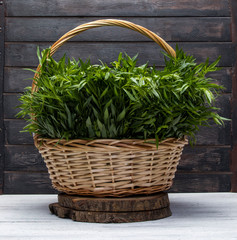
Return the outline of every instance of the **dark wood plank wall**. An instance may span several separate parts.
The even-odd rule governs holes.
[[[4,58],[4,5],[2,1],[0,1],[0,194],[2,193],[3,185],[3,179],[4,159],[4,130],[3,111],[3,94],[4,83],[3,78]]]
[[[55,191],[51,187],[45,164],[33,144],[32,137],[28,134],[19,132],[25,124],[23,120],[15,119],[15,114],[19,111],[13,107],[18,105],[18,96],[31,81],[25,79],[32,77],[32,73],[23,70],[24,67],[36,68],[37,63],[36,50],[37,46],[44,48],[50,45],[66,32],[80,24],[97,19],[108,18],[116,18],[125,19],[141,25],[159,34],[173,46],[177,43],[186,51],[195,55],[198,61],[203,61],[207,56],[212,61],[222,54],[220,65],[224,69],[212,75],[219,83],[224,85],[226,89],[215,104],[221,108],[220,112],[224,117],[231,118],[231,108],[230,108],[232,68],[235,58],[234,48],[231,39],[231,23],[230,4],[228,0],[184,0],[180,1],[170,0],[147,1],[141,0],[128,1],[108,0],[101,1],[89,0],[53,0],[49,1],[25,0],[6,0],[5,23],[5,56],[4,79],[4,112],[5,140],[4,193],[51,193]],[[231,123],[227,121],[225,127],[202,128],[197,135],[197,145],[193,147],[186,147],[171,191],[178,192],[230,191],[231,185],[230,179]],[[158,67],[162,67],[164,63],[159,47],[148,39],[134,32],[116,27],[104,27],[86,32],[74,38],[59,50],[55,56],[61,56],[65,52],[72,57],[85,59],[90,57],[94,63],[99,59],[109,62],[115,59],[120,51],[124,51],[132,55],[140,52],[140,64],[149,60],[150,64],[154,64]]]
[[[231,103],[232,115],[232,146],[231,165],[231,170],[233,174],[232,177],[232,184],[231,188],[233,192],[237,192],[237,121],[236,123],[237,115],[237,59],[236,57],[235,62],[233,67],[232,82],[232,87],[233,85],[232,92],[232,99]],[[231,0],[231,7],[232,25],[231,23],[232,31],[232,40],[235,54],[237,57],[237,1],[233,0]]]

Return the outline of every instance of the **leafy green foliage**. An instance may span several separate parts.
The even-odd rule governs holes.
[[[125,54],[120,53],[117,61],[112,62],[110,67],[104,63],[97,65],[92,65],[89,60],[85,62],[62,58],[57,62],[51,57],[47,57],[50,50],[46,49],[42,53],[38,52],[39,61],[42,67],[39,76],[36,80],[38,90],[31,95],[31,87],[27,88],[25,92],[20,98],[22,111],[16,116],[28,119],[29,123],[24,129],[31,133],[35,133],[47,138],[64,138],[68,139],[87,138],[139,138],[143,139],[154,138],[158,141],[171,137],[180,138],[186,135],[194,137],[200,126],[208,125],[209,120],[213,120],[218,124],[223,124],[224,119],[216,113],[217,108],[213,107],[217,94],[223,87],[212,83],[212,79],[206,77],[206,73],[218,70],[216,66],[220,58],[210,65],[207,61],[198,65],[192,56],[188,56],[181,50],[177,48],[176,58],[166,55],[165,60],[166,67],[161,71],[147,65],[136,66],[137,56],[132,58]],[[36,120],[27,118],[27,116],[34,116]]]

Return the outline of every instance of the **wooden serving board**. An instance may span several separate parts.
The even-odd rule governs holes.
[[[146,196],[127,197],[121,198],[99,198],[87,197],[63,194],[58,194],[58,203],[53,203],[49,205],[49,208],[52,213],[61,218],[70,218],[75,221],[84,222],[107,223],[112,223],[135,222],[153,220],[159,219],[171,216],[171,212],[169,206],[169,201],[167,193],[157,193],[157,194]]]

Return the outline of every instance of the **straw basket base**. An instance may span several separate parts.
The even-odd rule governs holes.
[[[139,196],[119,198],[99,198],[76,196],[77,195],[58,194],[58,203],[53,203],[49,205],[49,208],[52,213],[61,218],[70,218],[75,221],[82,222],[107,223],[114,223],[137,222],[142,221],[155,220],[171,216],[171,212],[169,206],[169,201],[167,193],[157,193],[157,194],[146,196]]]

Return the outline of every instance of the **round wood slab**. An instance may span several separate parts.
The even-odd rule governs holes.
[[[159,193],[153,195],[143,196],[139,196],[120,198],[98,198],[77,196],[73,195],[61,194],[58,195],[58,203],[53,203],[49,205],[49,208],[52,213],[61,218],[70,218],[75,221],[84,222],[109,223],[137,222],[142,221],[154,220],[164,218],[172,215],[169,206],[169,201],[167,193]]]
[[[159,209],[164,208],[169,206],[168,194],[163,192],[157,194],[145,196],[138,196],[119,198],[112,198],[110,197],[102,198],[85,197],[81,196],[69,195],[63,193],[58,195],[58,201],[59,205],[63,207],[67,207],[75,210],[86,211],[112,212],[120,212],[141,211],[145,211]]]

